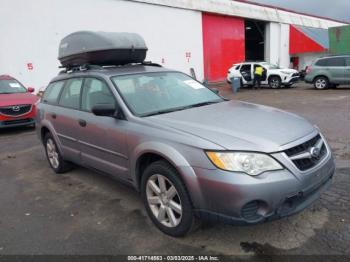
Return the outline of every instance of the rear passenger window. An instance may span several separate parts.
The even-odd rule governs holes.
[[[105,82],[94,78],[86,78],[84,82],[84,85],[82,97],[82,110],[90,112],[95,105],[102,104],[111,104],[115,105],[115,100],[112,93],[109,88]]]
[[[64,84],[64,81],[57,81],[59,82],[54,82],[49,84],[45,91],[43,95],[42,101],[45,103],[54,104],[56,104],[60,93]]]
[[[250,72],[251,69],[251,65],[249,64],[244,64],[246,65],[242,65],[240,71],[243,71]]]
[[[346,57],[345,60],[346,58],[346,66],[350,66],[350,57]]]
[[[79,109],[80,105],[80,95],[82,83],[82,79],[69,79],[64,89],[60,98],[59,105],[75,109]]]
[[[337,67],[341,67],[345,66],[345,61],[344,57],[335,57],[333,58],[329,58],[327,64],[328,66]]]

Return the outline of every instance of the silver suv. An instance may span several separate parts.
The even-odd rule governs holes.
[[[312,65],[307,67],[305,79],[305,82],[309,83],[313,83],[316,89],[326,89],[330,87],[336,87],[341,84],[350,84],[350,55],[345,55],[343,56],[338,56],[324,57],[316,60]]]
[[[191,230],[198,220],[211,220],[234,224],[252,224],[287,216],[300,211],[312,203],[330,184],[335,168],[330,148],[319,130],[301,117],[272,108],[243,102],[226,100],[187,75],[152,64],[140,64],[114,67],[99,67],[62,73],[51,81],[38,106],[37,129],[44,146],[49,163],[56,174],[70,170],[72,163],[101,171],[129,184],[141,193],[149,217],[160,230],[172,236],[183,236]]]

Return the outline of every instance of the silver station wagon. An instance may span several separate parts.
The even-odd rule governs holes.
[[[63,71],[50,82],[38,106],[37,123],[38,134],[43,143],[49,163],[56,173],[66,172],[72,167],[72,163],[94,169],[112,176],[132,186],[140,193],[149,217],[161,231],[172,236],[183,236],[195,227],[197,221],[214,221],[232,224],[252,224],[280,218],[299,212],[318,199],[321,193],[330,186],[335,167],[330,148],[318,128],[299,116],[269,107],[236,101],[228,101],[185,74],[150,63],[142,62],[129,65],[109,66],[87,66]]]

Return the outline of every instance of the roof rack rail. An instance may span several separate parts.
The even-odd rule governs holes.
[[[76,72],[82,72],[87,70],[98,69],[104,69],[120,67],[134,65],[143,65],[150,66],[161,67],[163,66],[157,63],[154,63],[150,61],[145,61],[141,63],[134,63],[122,65],[100,65],[86,64],[74,66],[70,66],[66,67],[64,66],[59,66],[59,68],[63,68],[64,69],[60,71],[59,74],[71,73]]]

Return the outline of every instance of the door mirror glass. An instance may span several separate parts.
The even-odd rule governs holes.
[[[110,116],[112,117],[117,116],[117,109],[115,105],[111,104],[97,104],[93,106],[91,112],[92,110],[92,113],[98,116]]]
[[[215,88],[211,88],[209,89],[215,93],[215,94],[219,94],[219,90]]]

